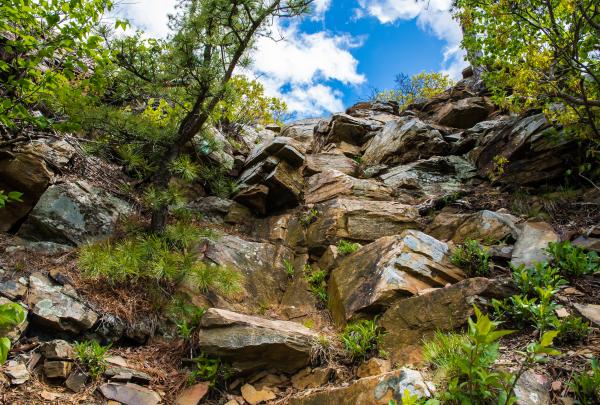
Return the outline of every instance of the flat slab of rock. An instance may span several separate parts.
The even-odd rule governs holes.
[[[574,306],[581,315],[583,317],[589,321],[597,327],[600,327],[600,305],[590,304],[580,304],[574,303]]]
[[[250,384],[245,384],[241,389],[242,396],[246,402],[247,402],[251,405],[257,405],[261,403],[265,403],[269,401],[273,400],[277,397],[272,391],[267,388],[265,388],[258,390]]]
[[[516,226],[519,219],[509,214],[496,212],[487,210],[483,210],[472,214],[453,214],[442,211],[435,217],[433,222],[428,229],[428,234],[439,239],[461,243],[467,240],[472,239],[485,242],[485,244],[497,243],[503,240],[509,235],[516,240],[518,236],[519,232]]]
[[[386,201],[392,199],[392,190],[376,180],[370,179],[358,179],[347,175],[336,170],[327,170],[310,177],[307,181],[306,187],[304,195],[306,204],[313,204],[323,202],[338,197],[351,197],[359,199]]]
[[[342,260],[332,272],[328,283],[329,289],[329,306],[334,320],[339,326],[362,314],[378,314],[398,300],[415,295],[424,290],[458,282],[465,277],[464,273],[449,262],[449,250],[446,244],[419,231],[408,230],[399,235],[381,238]]]
[[[25,239],[36,241],[48,241],[78,246],[84,243],[104,237],[112,233],[119,217],[131,213],[131,207],[128,203],[82,180],[77,182],[63,183],[50,186],[41,197],[23,225],[17,234]]]
[[[373,241],[381,237],[400,234],[404,229],[417,229],[421,226],[417,223],[420,217],[417,209],[413,206],[403,204],[393,201],[356,200],[343,198],[338,198],[315,206],[319,213],[315,222],[310,225],[307,231],[307,243],[309,247],[324,250],[327,246],[336,244],[339,239],[349,239],[366,242]]]
[[[382,340],[382,346],[390,355],[390,359],[393,363],[404,364],[415,364],[421,361],[421,345],[423,340],[431,337],[437,331],[450,331],[462,327],[473,313],[473,304],[488,298],[505,298],[513,293],[495,280],[484,278],[470,278],[448,287],[435,290],[423,295],[401,300],[397,302],[385,312],[380,321],[380,325],[387,331]]]
[[[89,329],[96,323],[98,316],[96,313],[71,295],[66,294],[66,287],[53,284],[48,278],[41,274],[37,273],[31,275],[29,279],[29,293],[27,298],[27,302],[31,309],[32,316],[32,323],[43,327],[47,327],[56,331],[65,332],[72,334],[78,334]]]
[[[106,399],[117,401],[124,405],[157,405],[161,400],[160,396],[155,392],[147,388],[131,383],[124,384],[108,383],[99,387],[99,390]]]
[[[232,367],[245,371],[273,368],[285,372],[292,372],[308,365],[317,334],[311,330],[294,322],[270,320],[253,316],[249,316],[221,309],[211,308],[206,312],[201,321],[201,328],[198,332],[197,339],[197,349],[208,355],[215,356],[232,363]]]
[[[524,265],[527,267],[531,267],[537,262],[541,263],[549,261],[550,257],[545,251],[549,243],[559,241],[559,236],[550,225],[544,222],[528,222],[523,224],[519,237],[514,246],[513,255],[511,261],[515,266]]]
[[[354,381],[347,386],[326,388],[322,390],[304,393],[291,397],[288,403],[291,405],[330,405],[349,404],[388,405],[391,399],[401,404],[402,396],[406,390],[419,397],[427,397],[431,396],[431,392],[428,386],[424,381],[422,375],[417,371],[405,368],[373,377],[364,378]]]
[[[312,175],[323,171],[327,169],[333,169],[354,177],[358,170],[358,164],[352,159],[346,156],[342,153],[329,153],[325,152],[323,153],[307,155],[304,170],[304,175]]]
[[[175,402],[175,405],[199,405],[201,400],[205,397],[208,392],[210,386],[208,382],[202,382],[187,388],[180,393]]]

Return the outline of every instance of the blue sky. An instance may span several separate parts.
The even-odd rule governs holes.
[[[312,15],[299,19],[274,22],[272,30],[277,36],[284,37],[284,41],[275,41],[265,38],[259,40],[254,51],[254,67],[242,73],[258,79],[263,83],[268,94],[280,97],[285,100],[291,113],[298,117],[320,116],[339,111],[368,96],[373,88],[383,89],[392,87],[395,75],[402,72],[410,75],[423,71],[444,71],[457,79],[465,63],[459,46],[461,34],[457,23],[452,19],[450,9],[451,0],[315,0]],[[119,14],[130,19],[134,27],[143,29],[151,36],[165,36],[169,33],[166,25],[168,13],[172,12],[176,0],[133,0],[122,5]]]

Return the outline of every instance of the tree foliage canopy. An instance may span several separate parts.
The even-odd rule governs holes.
[[[385,90],[376,94],[374,99],[382,101],[395,101],[399,103],[400,108],[406,107],[415,100],[421,98],[430,98],[440,94],[453,85],[454,81],[446,74],[438,72],[422,72],[409,77],[407,74],[402,73],[398,74],[395,79],[395,88],[391,90]]]
[[[497,104],[512,111],[520,112],[530,108],[542,108],[549,118],[565,126],[580,139],[589,141],[594,147],[589,152],[599,159],[600,133],[600,4],[595,0],[525,0],[517,1],[499,0],[457,0],[458,14],[465,34],[463,44],[475,64],[483,69],[483,77]]]

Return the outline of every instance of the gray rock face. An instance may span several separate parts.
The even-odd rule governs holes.
[[[519,220],[515,217],[509,214],[496,212],[487,210],[483,210],[472,214],[448,213],[443,211],[438,214],[428,229],[428,233],[432,236],[444,240],[450,240],[456,243],[461,243],[469,239],[486,242],[486,244],[495,243],[502,240],[510,235],[516,240],[518,236],[519,232],[516,226]]]
[[[304,169],[304,176],[310,176],[328,169],[336,170],[351,176],[356,176],[359,167],[355,161],[347,157],[342,153],[321,153],[317,154],[306,155],[306,165]]]
[[[415,199],[414,204],[430,199],[435,200],[451,196],[465,190],[467,181],[476,175],[473,166],[463,158],[456,156],[436,157],[425,160],[421,160],[405,165],[398,166],[379,176],[387,186],[393,188],[401,196]]]
[[[424,290],[458,282],[465,277],[464,273],[449,262],[449,250],[447,245],[419,231],[407,230],[400,235],[381,238],[340,261],[338,267],[332,271],[329,282],[329,304],[333,318],[337,324],[343,324],[359,315],[379,313],[400,299],[415,295]]]
[[[72,183],[66,183],[54,185],[48,188],[42,196],[17,234],[25,239],[37,241],[48,241],[78,246],[84,243],[104,237],[111,234],[119,217],[130,213],[131,207],[125,202],[102,190],[93,187],[83,180]]]
[[[524,265],[527,267],[533,266],[536,262],[544,263],[549,261],[549,256],[545,251],[549,243],[559,241],[559,236],[548,223],[540,222],[528,222],[523,225],[518,239],[514,247],[513,253],[511,261],[515,266]]]
[[[198,332],[197,339],[198,349],[206,354],[219,357],[224,360],[232,362],[233,367],[246,371],[270,368],[286,372],[292,372],[309,365],[311,351],[317,339],[317,334],[309,329],[293,322],[283,321],[275,321],[219,309],[211,308],[206,312],[201,321],[201,328]]]
[[[108,383],[98,387],[103,396],[107,399],[119,402],[125,405],[156,405],[161,401],[161,397],[155,392],[147,388],[131,383],[124,384]]]
[[[369,143],[363,156],[363,162],[367,165],[374,165],[382,163],[388,164],[409,163],[421,159],[426,159],[432,156],[448,154],[451,149],[439,131],[424,123],[418,119],[414,118],[390,122],[386,124],[382,131],[377,134]]]
[[[337,198],[322,204],[317,204],[316,208],[319,213],[315,222],[308,227],[306,236],[308,247],[322,251],[329,245],[335,245],[339,239],[350,239],[358,241],[369,242],[384,236],[400,234],[403,230],[419,228],[418,220],[419,216],[417,209],[413,206],[406,205],[393,201],[377,201]]]
[[[77,296],[73,296],[75,292],[69,290],[65,287],[52,284],[50,280],[44,276],[36,273],[30,276],[29,281],[29,293],[27,298],[27,302],[30,307],[33,316],[32,323],[42,327],[46,327],[60,332],[64,332],[76,335],[89,329],[93,326],[98,318],[97,314],[78,300]]]
[[[306,119],[302,120],[296,121],[284,126],[281,130],[281,136],[291,138],[299,142],[308,146],[313,142],[315,128],[319,123],[322,119]]]
[[[323,202],[338,197],[345,196],[360,199],[383,200],[392,200],[392,190],[375,180],[369,179],[357,179],[335,170],[326,170],[309,178],[306,183],[306,189],[304,195],[306,204],[311,204]]]

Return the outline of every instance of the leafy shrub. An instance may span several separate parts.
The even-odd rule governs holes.
[[[541,288],[550,287],[554,289],[557,289],[567,283],[561,276],[558,269],[549,265],[546,263],[536,263],[533,268],[522,265],[518,267],[511,266],[512,276],[522,294],[529,296],[533,296],[537,295],[536,288]]]
[[[310,291],[317,296],[322,303],[326,303],[328,298],[327,293],[326,272],[317,268],[318,269],[314,269],[310,266],[308,264],[305,268],[305,278],[309,285]]]
[[[469,240],[454,249],[451,255],[451,262],[455,265],[463,269],[471,276],[484,276],[490,274],[490,255],[481,247],[477,241],[473,240]]]
[[[108,365],[106,360],[107,352],[110,348],[110,345],[104,347],[95,341],[84,341],[76,344],[74,347],[77,359],[84,367],[92,378],[99,378],[105,371]]]
[[[563,344],[583,341],[591,332],[591,326],[580,317],[572,315],[560,320],[558,326],[557,344]]]
[[[586,252],[581,248],[573,245],[568,241],[562,242],[550,243],[546,251],[552,256],[552,263],[564,274],[568,276],[579,277],[600,271],[600,258],[596,252]]]
[[[343,255],[348,255],[353,253],[357,251],[362,246],[358,243],[355,243],[347,241],[342,239],[338,242],[337,247],[339,253]]]
[[[569,384],[569,387],[572,391],[579,404],[584,405],[592,405],[600,403],[600,367],[597,359],[593,359],[591,362],[591,370],[588,372],[577,373],[573,375],[572,380]]]
[[[318,209],[312,208],[309,211],[301,215],[299,221],[301,225],[305,227],[305,228],[309,226],[314,222],[315,222],[319,215]]]
[[[15,191],[8,192],[8,194],[5,194],[3,190],[0,190],[0,208],[4,208],[8,202],[20,202],[24,201],[20,198],[24,195],[22,193]]]
[[[178,295],[173,297],[166,309],[166,314],[168,318],[176,324],[180,337],[187,339],[191,338],[192,333],[199,325],[202,317],[206,311],[206,308],[198,307],[192,304],[182,295]]]
[[[376,323],[376,319],[372,320],[362,320],[348,324],[345,328],[341,336],[341,341],[353,360],[362,360],[375,353],[380,343],[383,333]]]
[[[206,264],[195,260],[195,256],[190,250],[193,243],[207,233],[191,225],[178,223],[167,227],[163,235],[145,234],[126,238],[115,242],[107,241],[84,246],[80,249],[79,258],[79,265],[86,277],[106,280],[110,283],[149,282],[175,284],[187,279],[205,293],[212,289],[224,295],[233,295],[239,291],[242,278],[241,274],[226,267]]]
[[[225,381],[231,377],[231,369],[217,358],[209,358],[202,353],[193,360],[195,367],[190,374],[188,378],[188,385],[192,385],[199,381],[204,381],[209,382],[210,386],[214,387],[219,380]]]
[[[9,338],[5,336],[11,329],[21,324],[25,321],[26,315],[25,311],[19,304],[13,303],[8,303],[0,305],[0,366],[6,361],[11,346],[11,342]]]
[[[283,263],[284,265],[284,269],[287,275],[291,278],[293,277],[295,272],[294,265],[293,263],[285,259],[284,259]]]
[[[519,326],[533,325],[542,333],[548,330],[557,328],[560,322],[555,313],[560,306],[552,300],[555,291],[551,287],[541,288],[536,288],[538,296],[533,298],[522,295],[516,295],[501,301],[494,299],[492,302],[495,312],[499,317],[513,321]]]

